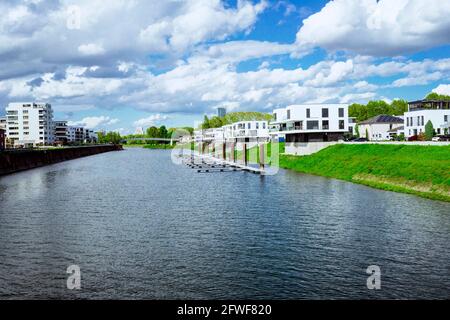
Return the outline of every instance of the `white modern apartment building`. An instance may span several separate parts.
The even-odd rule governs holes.
[[[83,142],[86,143],[94,143],[98,141],[98,136],[94,131],[90,129],[84,128],[84,133]]]
[[[397,135],[397,131],[403,126],[403,118],[397,116],[385,115],[378,115],[376,116],[361,122],[358,125],[360,137],[365,138],[371,141],[377,141],[390,140]]]
[[[286,137],[286,142],[317,142],[336,141],[342,139],[345,133],[349,132],[348,104],[305,104],[303,105],[292,105],[287,107],[274,110],[274,120],[270,123],[277,126],[270,134],[284,134]]]
[[[450,134],[450,101],[438,100],[424,100],[413,101],[408,103],[408,111],[404,115],[404,133],[406,138],[408,138],[425,132],[425,126],[430,120],[437,135],[443,135]]]
[[[83,143],[85,140],[85,130],[83,127],[69,126],[68,125],[67,130],[68,143]]]
[[[285,108],[275,109],[273,113],[274,120],[270,124],[276,127],[270,133],[273,138],[285,135],[286,149],[286,154],[305,155],[313,153],[343,139],[345,134],[349,132],[348,104],[303,104],[301,105],[292,105]]]
[[[226,141],[243,142],[264,142],[269,140],[269,126],[268,121],[241,121],[228,125],[222,126],[224,133],[224,138]]]
[[[53,111],[50,104],[44,103],[36,103],[30,102],[28,103],[9,103],[6,109],[7,136],[14,144],[14,146],[28,146],[49,145],[54,143]]]

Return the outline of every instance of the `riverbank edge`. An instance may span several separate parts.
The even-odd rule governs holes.
[[[171,150],[175,148],[176,147],[175,143],[174,145],[166,144],[128,144],[124,145],[125,150],[127,148],[137,148],[150,149],[154,149]]]
[[[103,153],[123,150],[122,145],[98,145],[94,146],[88,146],[64,148],[41,150],[17,150],[0,152],[0,177],[3,176],[19,172],[46,166],[62,162]]]
[[[314,154],[307,156],[300,156],[281,154],[280,156],[279,167],[288,170],[290,170],[302,173],[331,178],[363,185],[377,189],[394,192],[410,194],[433,200],[448,202],[450,202],[450,193],[441,186],[436,186],[429,182],[425,182],[421,183],[417,181],[409,180],[405,178],[391,177],[383,175],[376,175],[368,173],[362,170],[351,175],[329,174],[319,172],[320,168],[321,162],[317,161],[315,166],[309,169],[301,168],[297,166],[307,159],[313,159],[318,156]],[[319,152],[319,153],[328,151],[335,146],[331,146]],[[380,158],[373,160],[380,161]],[[436,147],[439,148],[447,148],[445,147]]]

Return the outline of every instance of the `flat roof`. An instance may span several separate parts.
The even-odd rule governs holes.
[[[437,103],[445,102],[443,103],[450,103],[450,100],[443,100],[427,99],[423,99],[421,100],[411,101],[407,103],[409,104],[424,103],[428,102]]]

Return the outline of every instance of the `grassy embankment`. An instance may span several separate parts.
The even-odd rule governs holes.
[[[299,156],[280,155],[280,167],[305,173],[340,179],[362,184],[376,188],[386,190],[413,194],[432,199],[450,202],[450,146],[379,145],[372,144],[346,145],[341,144],[329,147],[313,155],[300,157]]]

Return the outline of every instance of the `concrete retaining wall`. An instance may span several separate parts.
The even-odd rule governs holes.
[[[340,143],[335,141],[334,141],[332,142],[311,142],[307,143],[297,142],[289,142],[285,143],[285,154],[304,156],[305,155],[309,155],[317,152],[323,149],[328,147]]]
[[[0,152],[0,176],[3,175],[56,163],[106,152],[122,150],[122,146],[118,145],[100,145],[98,146],[74,147],[60,149],[46,150],[19,150]]]

